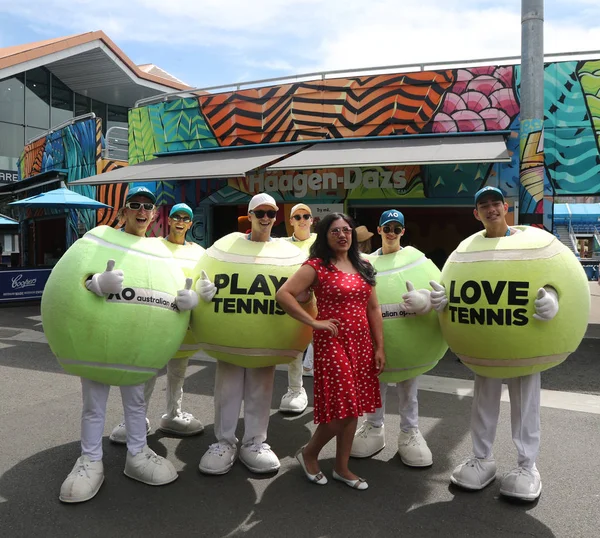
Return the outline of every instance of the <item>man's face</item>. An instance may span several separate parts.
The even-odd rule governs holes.
[[[391,221],[382,226],[378,226],[377,230],[382,239],[382,244],[390,246],[394,246],[395,244],[399,244],[401,238],[404,233],[404,228],[400,222],[396,221]]]
[[[266,233],[270,234],[276,218],[276,210],[271,206],[266,204],[262,204],[247,214],[251,225],[252,231],[256,233]],[[272,217],[267,213],[272,213]]]
[[[475,218],[483,223],[484,227],[495,224],[499,222],[505,222],[505,218],[508,211],[508,204],[500,199],[495,194],[489,194],[480,198],[474,210],[474,214]]]
[[[143,195],[136,195],[128,200],[123,210],[123,216],[125,224],[125,231],[134,235],[144,236],[149,226],[156,216],[156,207],[150,198]],[[127,207],[131,204],[138,209]],[[153,209],[146,209],[151,205]]]
[[[169,234],[175,237],[184,237],[193,224],[192,220],[186,212],[182,211],[177,212],[168,218],[169,230]]]
[[[290,218],[290,223],[295,233],[308,230],[309,232],[311,226],[313,222],[312,215],[307,211],[303,209],[298,209]]]

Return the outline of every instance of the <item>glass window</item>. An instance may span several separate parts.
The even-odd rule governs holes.
[[[55,76],[52,76],[52,96],[51,119],[51,125],[56,126],[73,118],[73,92]]]
[[[25,132],[25,139],[28,144],[31,139],[39,137],[41,135],[46,135],[48,131],[47,129],[43,129],[27,126]]]
[[[106,135],[107,121],[107,106],[105,103],[98,101],[92,99],[92,112],[96,114],[96,117],[101,118],[102,122],[102,133]]]
[[[116,126],[128,128],[128,108],[114,105],[108,105],[108,117],[107,128],[109,129]]]
[[[40,128],[49,128],[50,110],[49,72],[42,68],[26,71],[25,112],[26,125],[34,126]]]
[[[91,100],[87,97],[79,94],[75,94],[75,117],[80,116],[91,112]]]
[[[20,74],[14,77],[0,80],[0,121],[12,122],[13,123],[24,124],[24,75]]]
[[[24,128],[23,126],[0,122],[0,169],[5,170],[17,170],[17,164],[18,158],[24,148]]]

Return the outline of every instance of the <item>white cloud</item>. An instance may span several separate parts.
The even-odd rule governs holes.
[[[47,37],[102,29],[127,52],[129,44],[161,44],[178,56],[198,54],[200,48],[222,58],[222,66],[230,66],[229,72],[249,74],[249,79],[319,70],[470,59],[520,55],[521,23],[521,0],[426,0],[200,0],[104,0],[100,2],[85,0],[29,0],[25,3],[0,3],[0,12],[20,16],[32,27]],[[545,50],[549,52],[596,49],[600,43],[600,2],[596,0],[545,0]]]

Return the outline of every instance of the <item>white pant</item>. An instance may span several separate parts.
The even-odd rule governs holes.
[[[298,392],[302,390],[303,384],[303,361],[302,357],[294,360],[288,364],[288,388],[292,390]]]
[[[181,414],[181,410],[183,394],[183,387],[187,366],[189,362],[189,358],[174,358],[169,361],[167,365],[167,406],[166,413],[168,417],[173,418]],[[144,397],[147,409],[155,387],[157,376],[154,376],[144,384]]]
[[[91,461],[101,461],[103,456],[102,441],[105,423],[107,401],[111,385],[108,385],[82,378],[82,389],[83,405],[81,421],[81,443],[82,455],[88,456]],[[140,452],[146,444],[146,407],[144,401],[144,384],[120,387],[127,433],[127,447],[130,453],[134,456]]]
[[[395,383],[399,401],[400,427],[405,432],[412,428],[418,428],[418,399],[417,395],[418,389],[418,377],[407,380],[401,382]],[[375,413],[366,415],[366,420],[376,427],[380,427],[384,424],[384,419],[386,400],[386,395],[388,388],[388,383],[381,381],[380,388],[382,406],[376,409]]]
[[[308,369],[313,369],[314,365],[314,347],[312,341],[310,342],[308,346],[304,357],[304,361],[303,366],[307,368]]]
[[[540,441],[540,412],[541,378],[540,372],[531,375],[505,380],[508,386],[511,410],[511,420],[512,438],[518,453],[518,465],[529,469],[534,465],[539,451]],[[499,416],[502,387],[502,379],[488,378],[476,374],[471,419],[471,433],[474,456],[478,458],[487,458],[492,457],[492,448],[495,438]]]
[[[238,440],[235,433],[243,400],[244,403],[244,421],[245,429],[242,444],[253,442],[259,444],[266,440],[269,421],[275,371],[275,367],[251,368],[245,368],[217,360],[214,397],[215,413],[215,424],[214,428],[217,441],[225,441],[233,445],[237,444]]]

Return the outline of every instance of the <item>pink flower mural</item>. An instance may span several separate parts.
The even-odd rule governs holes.
[[[436,133],[486,131],[503,130],[508,128],[512,121],[519,114],[519,108],[513,88],[513,66],[496,67],[492,66],[465,69],[458,69],[455,82],[445,95],[438,112],[433,117],[432,131]]]

